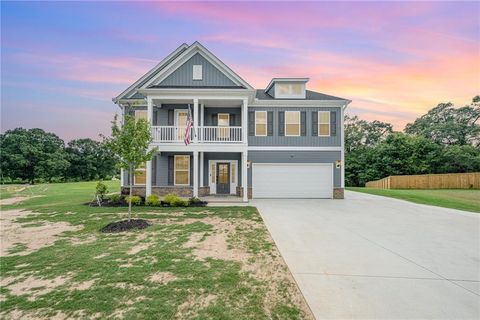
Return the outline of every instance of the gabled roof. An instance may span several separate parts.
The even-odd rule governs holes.
[[[135,98],[131,96],[137,96],[136,98],[143,98],[137,95],[139,94],[135,94],[135,90],[140,87],[146,82],[150,79],[167,65],[174,59],[184,52],[189,46],[185,43],[181,45],[171,53],[153,68],[134,83],[116,97],[112,99],[116,104],[117,100],[128,98]]]
[[[309,90],[306,90],[306,97],[305,99],[301,98],[296,99],[294,98],[278,98],[276,99],[268,94],[265,90],[256,90],[256,96],[255,94],[256,99],[261,100],[343,100],[348,101],[348,99],[346,99],[325,94]]]
[[[197,41],[192,44],[186,50],[179,55],[153,77],[143,85],[140,87],[143,89],[153,87],[159,85],[166,78],[196,54],[199,54],[219,70],[239,87],[243,87],[247,89],[254,90],[251,86],[237,74],[207,49]]]

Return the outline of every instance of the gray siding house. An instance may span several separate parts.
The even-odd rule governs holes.
[[[150,121],[153,140],[152,145],[158,147],[158,153],[136,172],[131,182],[127,172],[122,172],[121,181],[122,189],[133,184],[135,193],[143,196],[153,194],[163,195],[173,192],[183,196],[234,195],[247,202],[249,198],[343,198],[344,184],[344,130],[343,125],[344,111],[350,101],[345,99],[307,90],[308,78],[275,78],[263,89],[255,89],[199,43],[195,42],[191,45],[183,44],[113,100],[120,107],[123,117],[127,114]],[[192,114],[191,143],[184,144],[188,114]]]

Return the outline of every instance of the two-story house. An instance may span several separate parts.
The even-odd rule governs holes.
[[[158,153],[139,170],[135,173],[133,181],[129,181],[128,172],[122,172],[121,184],[124,188],[132,183],[136,194],[145,195],[155,194],[164,195],[174,192],[182,196],[235,195],[246,201],[251,198],[343,198],[344,182],[344,111],[350,101],[345,99],[307,90],[308,78],[275,78],[263,89],[255,89],[199,43],[195,42],[191,45],[183,44],[113,100],[121,109],[123,114],[130,114],[138,118],[145,118],[150,122],[153,140],[152,145],[158,147]],[[184,141],[189,111],[192,116],[191,143],[186,145]]]

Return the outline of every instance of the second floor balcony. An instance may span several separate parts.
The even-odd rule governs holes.
[[[190,129],[190,140],[194,143],[243,143],[242,126],[201,126],[199,127]],[[187,132],[186,126],[151,126],[153,141],[155,143],[184,143]]]

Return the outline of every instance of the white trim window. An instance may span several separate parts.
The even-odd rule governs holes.
[[[148,116],[148,111],[146,110],[135,110],[134,116],[135,120],[139,120],[142,119],[147,120]]]
[[[319,111],[318,114],[318,136],[330,136],[330,111]]]
[[[217,136],[222,139],[228,139],[230,136],[230,126],[229,128],[230,122],[230,114],[228,113],[218,113],[217,118],[217,123],[218,129],[217,127],[218,132]]]
[[[175,155],[174,158],[174,185],[190,185],[190,156],[188,155]]]
[[[278,98],[289,98],[300,99],[298,98],[304,99],[306,94],[305,93],[305,84],[303,83],[293,83],[283,82],[279,82],[275,84],[275,97]]]
[[[300,111],[285,111],[285,136],[300,136]]]
[[[203,69],[202,65],[193,65],[193,76],[192,80],[202,80],[203,78]]]
[[[134,185],[146,185],[146,165],[147,164],[143,163],[135,170],[134,177]]]
[[[267,111],[255,111],[255,136],[267,136]]]

